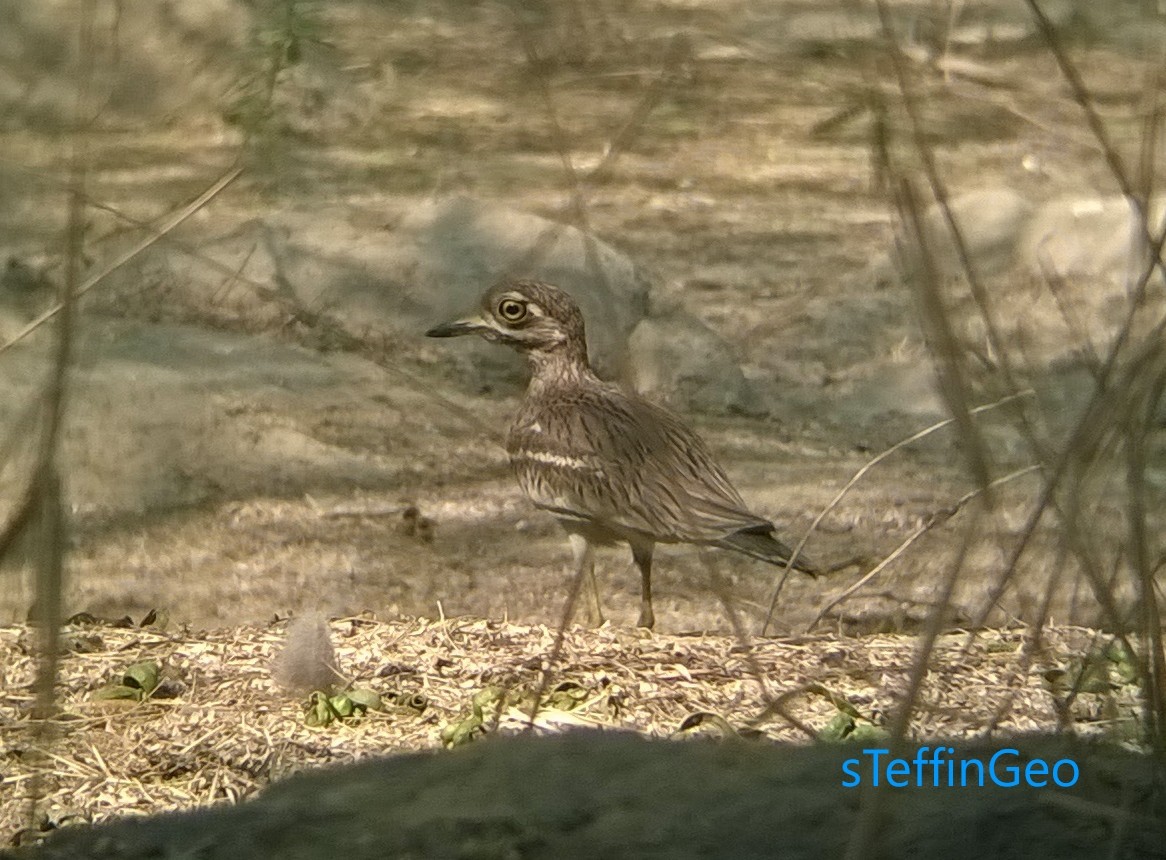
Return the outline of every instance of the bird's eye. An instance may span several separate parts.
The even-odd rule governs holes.
[[[503,299],[498,306],[498,313],[505,321],[513,323],[520,321],[527,315],[527,308],[525,303],[514,299]]]

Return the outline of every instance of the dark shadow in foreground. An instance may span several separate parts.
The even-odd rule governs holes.
[[[641,857],[810,858],[843,857],[867,789],[843,787],[857,776],[868,786],[877,757],[881,778],[910,784],[889,790],[879,840],[863,855],[872,858],[1166,858],[1166,793],[1163,769],[1144,756],[1057,739],[1029,738],[993,745],[909,747],[898,754],[904,764],[888,768],[892,756],[869,753],[859,744],[781,747],[749,742],[660,742],[620,733],[576,732],[559,737],[488,739],[456,751],[413,754],[294,776],[241,805],[60,831],[38,846],[0,853],[5,859],[198,857],[202,860],[256,858],[514,857]],[[1020,752],[998,755],[994,770],[1002,783],[1020,776],[1017,787],[993,785],[991,758],[1009,745]],[[1073,763],[1046,772],[1035,761]],[[1053,781],[1069,782],[1076,772],[1075,785],[1059,789]]]

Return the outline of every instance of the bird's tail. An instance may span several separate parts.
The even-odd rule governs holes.
[[[732,534],[716,542],[715,546],[736,551],[778,566],[787,566],[793,551],[768,531],[743,530]],[[799,553],[792,567],[796,570],[818,577],[821,573],[820,568],[804,555]]]

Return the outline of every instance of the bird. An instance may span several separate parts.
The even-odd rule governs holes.
[[[583,313],[571,295],[557,286],[531,279],[505,279],[485,291],[476,314],[430,328],[425,335],[437,338],[477,335],[489,342],[509,346],[524,355],[531,371],[528,387],[509,432],[506,448],[519,485],[535,506],[555,516],[568,534],[577,578],[594,573],[594,547],[627,542],[641,578],[639,627],[652,628],[655,622],[651,588],[652,559],[656,544],[691,544],[729,549],[775,565],[787,566],[816,576],[819,568],[778,539],[774,523],[751,512],[700,436],[670,410],[595,374],[588,359]]]

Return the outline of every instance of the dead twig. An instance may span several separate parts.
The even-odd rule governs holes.
[[[963,495],[951,505],[933,513],[890,553],[868,572],[821,608],[816,616],[807,626],[805,632],[810,633],[813,629],[831,610],[854,594],[900,556],[923,535],[934,528],[945,523],[958,513],[970,502],[984,492],[984,488],[978,488]],[[1042,465],[1031,465],[991,481],[991,487],[995,488],[1024,476],[1042,470]]]
[[[192,202],[174,213],[152,234],[119,256],[99,272],[80,283],[73,294],[75,300],[79,299],[95,287],[110,274],[131,260],[204,207],[240,176],[243,170],[241,165],[230,169]],[[49,309],[33,320],[7,342],[0,346],[0,354],[6,351],[63,311],[63,302]]]
[[[823,520],[833,511],[856,484],[874,467],[898,451],[952,424],[955,419],[949,418],[938,422],[903,439],[876,455],[856,471],[846,483],[817,515],[795,547],[793,557],[797,556]],[[1031,388],[1011,394],[991,403],[978,406],[971,409],[969,414],[976,415],[998,408],[1023,398],[1035,396],[1035,392]],[[782,587],[789,570],[782,569],[777,576],[761,635],[765,636],[771,622]]]

